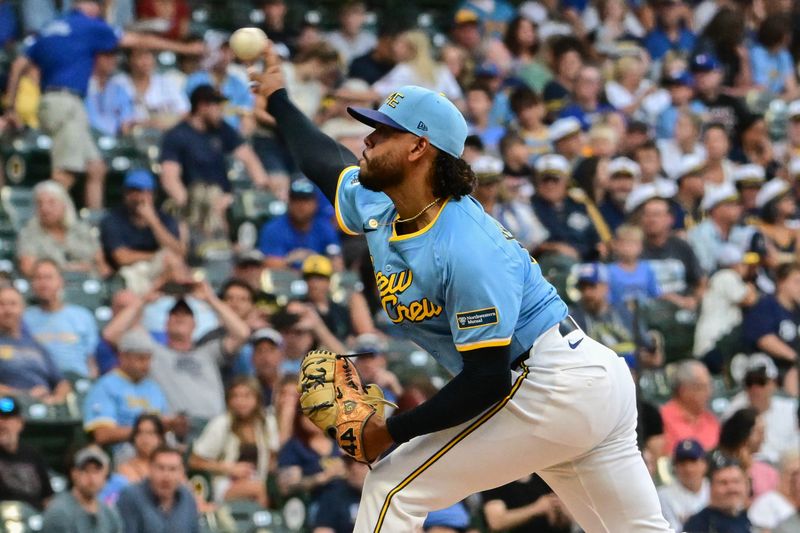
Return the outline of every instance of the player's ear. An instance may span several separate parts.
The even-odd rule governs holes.
[[[428,139],[424,137],[418,137],[414,136],[414,143],[409,151],[408,158],[410,162],[415,162],[425,157],[434,150]]]

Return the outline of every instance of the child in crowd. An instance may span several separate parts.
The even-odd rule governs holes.
[[[510,106],[517,120],[519,134],[524,141],[528,151],[528,161],[530,165],[539,156],[552,151],[548,128],[544,122],[546,111],[544,103],[534,91],[528,88],[520,88],[511,95]]]
[[[616,261],[609,266],[609,296],[611,304],[617,306],[625,305],[632,300],[641,300],[661,297],[661,291],[651,266],[645,261],[639,260],[643,247],[643,233],[638,227],[623,223],[617,230],[612,245],[612,250]]]

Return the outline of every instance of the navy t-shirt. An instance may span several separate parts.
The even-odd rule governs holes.
[[[692,516],[684,525],[684,532],[689,533],[751,533],[752,531],[750,522],[745,511],[740,512],[738,515],[732,516],[723,512],[707,507],[698,513]]]
[[[744,339],[755,351],[757,341],[766,335],[775,334],[786,343],[796,349],[800,322],[800,310],[790,310],[783,307],[778,301],[774,295],[765,295],[752,307],[744,315],[742,325]]]
[[[351,533],[354,527],[361,495],[361,491],[353,487],[344,480],[335,480],[324,489],[318,500],[318,507],[315,520],[313,522],[315,528],[330,528],[336,533]]]
[[[111,51],[118,47],[121,35],[102,19],[89,17],[74,9],[61,18],[52,21],[43,27],[26,51],[26,55],[38,66],[41,72],[40,88],[45,89],[50,87],[67,88],[82,96],[86,95],[95,60],[96,54]]]
[[[600,241],[599,236],[593,223],[589,216],[585,206],[569,198],[565,199],[559,207],[539,197],[535,196],[531,200],[536,215],[546,227],[550,234],[547,242],[557,242],[569,244],[575,248],[581,256],[581,260],[588,261],[594,260],[597,256],[596,246]]]
[[[328,460],[339,457],[341,453],[338,447],[334,446],[331,457],[323,457],[315,451],[304,444],[295,437],[289,440],[281,449],[278,455],[278,467],[300,466],[302,471],[302,476],[310,476],[322,472],[324,468],[323,464]]]
[[[204,131],[197,130],[184,120],[166,133],[162,141],[160,162],[171,161],[181,165],[181,179],[186,186],[196,183],[218,184],[225,192],[231,192],[231,185],[227,175],[226,156],[230,154],[243,144],[244,140],[236,130],[223,121],[218,128]]]
[[[118,267],[113,260],[112,253],[116,250],[123,247],[142,252],[155,252],[159,250],[160,246],[152,230],[148,227],[138,227],[133,224],[124,206],[120,206],[110,211],[103,219],[100,226],[102,246],[107,259],[113,266]],[[179,229],[178,222],[170,216],[158,211],[159,218],[168,231],[176,237],[179,237]]]
[[[258,248],[264,255],[269,256],[285,257],[293,250],[300,248],[310,249],[319,254],[326,255],[330,254],[328,247],[332,245],[337,247],[336,254],[340,244],[338,236],[332,225],[326,220],[316,216],[312,221],[309,231],[304,233],[296,229],[290,222],[288,215],[284,214],[266,223],[262,228],[259,235]]]

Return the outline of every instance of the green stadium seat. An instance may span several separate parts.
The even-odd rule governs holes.
[[[694,334],[696,319],[696,313],[678,307],[673,303],[659,299],[648,301],[640,306],[641,317],[646,325],[646,329],[652,329],[662,333],[664,340],[665,362],[669,363],[692,357],[692,353],[694,341]]]

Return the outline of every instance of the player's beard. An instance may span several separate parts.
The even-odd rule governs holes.
[[[366,189],[377,192],[382,192],[389,188],[399,185],[403,180],[403,173],[401,165],[391,159],[391,154],[386,154],[369,158],[364,154],[360,163],[359,182]]]

